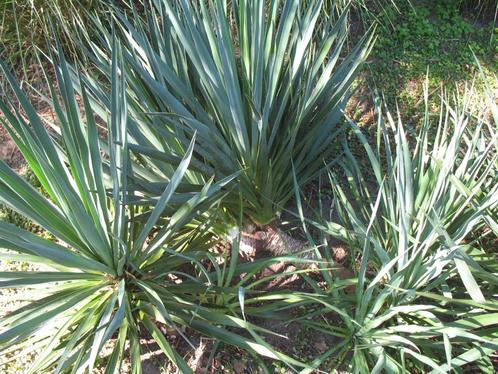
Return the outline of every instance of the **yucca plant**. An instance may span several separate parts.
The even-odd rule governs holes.
[[[153,185],[169,180],[176,155],[184,153],[195,131],[199,142],[193,153],[192,170],[186,178],[193,184],[201,184],[213,175],[217,181],[242,169],[237,193],[226,198],[223,204],[234,217],[239,217],[239,192],[242,196],[244,212],[257,224],[266,224],[274,220],[278,211],[293,196],[292,163],[297,174],[300,185],[306,184],[320,171],[333,154],[340,133],[342,112],[350,95],[350,86],[371,48],[373,37],[371,32],[347,55],[342,55],[347,28],[346,12],[333,24],[321,17],[322,1],[303,3],[296,0],[252,1],[234,1],[228,6],[220,0],[206,2],[176,0],[151,2],[145,25],[120,17],[119,24],[124,50],[128,100],[134,123],[130,128],[130,146],[149,173],[148,181],[136,174],[136,181],[149,193],[157,193]],[[105,62],[110,53],[93,44],[90,53],[102,73],[109,75]],[[109,106],[104,94],[94,90],[105,108]],[[110,33],[106,45],[110,45]]]
[[[183,373],[191,372],[181,355],[174,350],[164,331],[175,331],[185,337],[181,327],[187,327],[229,344],[234,344],[256,354],[293,363],[297,363],[269,347],[257,334],[258,329],[245,319],[258,308],[243,309],[243,298],[249,298],[251,292],[243,293],[245,283],[237,282],[232,286],[237,256],[235,245],[230,264],[207,250],[211,246],[208,222],[202,221],[200,214],[219,202],[223,194],[220,190],[235,177],[205,184],[200,192],[187,198],[175,199],[176,191],[186,172],[193,154],[195,136],[178,166],[154,206],[131,204],[137,200],[128,180],[132,163],[128,138],[128,119],[120,53],[115,45],[113,50],[109,117],[100,118],[109,125],[102,129],[97,125],[84,84],[80,81],[82,109],[78,105],[67,64],[62,54],[56,73],[62,102],[58,101],[54,87],[49,81],[60,134],[47,129],[5,66],[1,64],[3,74],[10,83],[19,106],[0,101],[1,121],[10,134],[41,184],[44,194],[40,194],[5,164],[0,162],[0,201],[27,217],[54,236],[56,241],[48,240],[5,222],[0,222],[0,255],[2,261],[20,261],[41,266],[23,270],[0,273],[0,287],[21,290],[33,298],[11,314],[0,316],[0,349],[3,359],[20,350],[21,354],[37,353],[28,372],[91,372],[98,365],[103,365],[106,374],[120,372],[125,356],[129,357],[132,373],[141,373],[141,336],[152,337],[165,356]],[[238,334],[234,329],[241,329],[253,335],[253,340]],[[102,348],[110,345],[109,356],[102,358]],[[201,219],[201,224],[190,224],[195,219]],[[245,272],[258,271],[249,266]]]
[[[338,173],[330,173],[331,183],[335,187],[340,223],[313,224],[344,242],[350,254],[349,266],[355,275],[353,279],[341,280],[323,265],[321,272],[326,286],[309,277],[305,277],[317,294],[301,296],[304,303],[314,303],[315,310],[301,319],[304,325],[336,337],[338,342],[312,363],[311,367],[344,368],[356,373],[389,373],[420,372],[443,373],[478,368],[484,372],[495,372],[489,356],[498,349],[498,333],[496,293],[498,270],[495,253],[476,246],[473,235],[481,235],[487,225],[495,225],[492,213],[497,208],[498,196],[495,168],[498,155],[496,128],[468,113],[468,97],[453,108],[445,101],[435,128],[427,108],[424,121],[411,146],[401,122],[397,122],[387,113],[389,130],[380,113],[376,147],[372,147],[356,125],[352,124],[354,132],[368,157],[367,168],[373,175],[364,174],[365,166],[345,144],[345,159]],[[326,251],[322,251],[325,265],[334,262]],[[341,186],[339,175],[345,175],[346,187]],[[394,146],[388,135],[394,130]],[[313,320],[312,316],[323,316],[319,321]]]
[[[389,136],[383,120],[379,119],[379,130],[377,134],[377,147],[374,151],[368,147],[365,138],[356,126],[354,130],[366,149],[373,172],[374,183],[382,187],[381,212],[385,220],[374,221],[371,229],[377,238],[387,238],[382,247],[399,254],[406,243],[412,238],[419,242],[425,241],[432,226],[431,219],[441,220],[442,227],[450,236],[455,243],[460,243],[474,230],[487,223],[493,227],[494,223],[489,220],[490,214],[496,207],[497,202],[496,187],[496,128],[481,117],[475,117],[469,113],[470,95],[465,95],[463,101],[452,107],[443,99],[440,114],[435,128],[432,124],[426,96],[426,113],[420,131],[415,135],[416,141],[412,152],[401,122],[396,123],[389,112],[387,115],[389,126],[395,130],[395,148],[392,152]],[[351,183],[348,190],[356,200],[365,200],[370,203],[361,205],[363,217],[367,217],[373,199],[368,188],[369,178],[361,172],[359,163],[355,161],[351,153],[346,146],[345,151],[349,159],[347,163],[349,167],[344,169],[348,179]],[[359,211],[350,203],[347,214]],[[342,201],[346,202],[344,191]],[[383,166],[381,159],[387,160]]]
[[[369,236],[370,232],[359,229],[353,233],[363,237],[364,241],[348,241],[348,249],[361,252],[360,266],[353,279],[339,280],[327,271],[320,271],[328,282],[319,284],[310,277],[306,278],[314,288],[316,293],[311,295],[300,295],[302,305],[311,305],[305,317],[299,319],[303,325],[334,337],[338,341],[309,364],[311,368],[319,368],[328,372],[333,368],[355,373],[395,373],[418,372],[445,373],[464,370],[495,373],[490,357],[498,348],[498,337],[496,291],[497,279],[496,256],[486,255],[479,250],[471,250],[465,246],[441,247],[432,257],[423,251],[409,252],[404,267],[397,266],[397,256],[392,259],[378,271],[372,264],[386,260],[378,255],[379,242]],[[462,271],[468,271],[465,281],[472,279],[472,272],[480,280],[480,288],[475,284],[469,296],[460,277]],[[480,295],[486,295],[488,300],[474,301]],[[374,209],[372,219],[379,219]],[[311,373],[309,368],[301,373]],[[296,294],[294,302],[298,302]]]

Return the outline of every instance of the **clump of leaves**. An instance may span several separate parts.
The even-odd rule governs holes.
[[[354,132],[364,147],[372,173],[370,177],[360,169],[360,162],[345,145],[346,159],[338,173],[330,173],[331,183],[335,187],[340,223],[312,223],[347,243],[355,278],[341,281],[328,267],[333,262],[326,250],[322,250],[324,261],[321,272],[326,286],[309,277],[304,277],[317,293],[313,295],[302,295],[302,302],[315,304],[314,316],[324,316],[322,323],[303,318],[301,323],[337,337],[338,343],[312,362],[311,367],[345,367],[353,372],[398,373],[413,371],[438,373],[471,368],[494,373],[493,364],[489,357],[498,347],[497,304],[495,298],[498,275],[495,253],[476,246],[471,234],[477,232],[491,233],[488,227],[496,227],[495,214],[498,204],[496,172],[498,155],[496,127],[470,114],[467,109],[471,98],[467,97],[452,108],[445,100],[435,128],[427,108],[424,122],[419,132],[413,136],[415,144],[411,147],[403,125],[387,112],[387,125],[380,113],[376,146],[371,146],[356,125],[352,124]],[[337,175],[346,175],[347,183],[341,187]],[[394,132],[393,143],[389,137]]]
[[[151,193],[155,191],[154,185],[170,178],[174,156],[184,152],[191,140],[193,133],[197,133],[198,145],[194,151],[192,165],[196,167],[186,178],[194,185],[214,175],[216,181],[241,170],[237,194],[228,197],[223,204],[234,217],[239,217],[239,192],[242,196],[244,212],[259,224],[266,224],[274,220],[279,209],[293,196],[292,165],[296,171],[300,185],[307,184],[334,154],[334,145],[340,133],[342,112],[350,95],[350,86],[372,46],[372,33],[364,37],[349,55],[342,57],[341,52],[346,37],[347,17],[345,12],[335,24],[321,15],[323,1],[301,2],[296,0],[252,1],[234,1],[228,8],[224,1],[203,2],[176,0],[171,2],[155,1],[145,25],[120,17],[120,29],[124,45],[130,110],[133,114],[134,124],[130,129],[130,146],[142,162],[147,178],[137,175],[138,183]],[[104,64],[109,53],[93,45],[93,58],[104,73],[109,73]],[[105,95],[96,93],[102,103],[106,104]]]
[[[78,106],[68,67],[61,53],[56,75],[62,101],[58,101],[54,88],[49,81],[58,122],[58,134],[47,129],[5,66],[1,67],[21,106],[12,106],[0,100],[1,121],[23,154],[48,197],[44,196],[0,161],[0,198],[2,202],[33,221],[55,237],[56,241],[48,240],[6,222],[0,222],[0,256],[2,260],[42,264],[44,270],[0,272],[0,288],[30,290],[35,298],[16,311],[0,317],[0,350],[5,357],[20,349],[22,355],[38,352],[28,372],[90,372],[98,365],[104,365],[106,373],[120,372],[127,349],[133,373],[141,373],[140,338],[145,331],[182,373],[191,372],[181,355],[177,353],[163,332],[175,330],[187,339],[179,327],[184,326],[258,354],[290,363],[297,363],[272,349],[256,333],[261,330],[239,315],[244,296],[249,299],[250,295],[241,292],[243,284],[231,288],[231,281],[235,273],[234,262],[221,268],[216,257],[209,254],[209,222],[192,223],[200,214],[220,201],[222,188],[232,180],[233,175],[215,184],[207,182],[200,192],[185,198],[175,199],[176,192],[192,159],[195,137],[154,205],[130,204],[140,199],[129,183],[128,173],[134,167],[130,156],[129,129],[122,60],[115,44],[112,57],[110,107],[106,137],[101,138],[84,82],[80,81],[83,110]],[[112,342],[110,355],[100,362],[102,349],[107,342]],[[236,328],[252,333],[253,339],[237,334]],[[247,308],[245,316],[257,311],[255,307]],[[210,263],[217,271],[213,273],[207,270]]]

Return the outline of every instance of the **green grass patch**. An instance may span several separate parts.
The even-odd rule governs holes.
[[[378,39],[371,56],[368,81],[384,94],[388,103],[393,104],[396,100],[404,113],[409,116],[413,115],[417,108],[422,92],[422,84],[428,71],[431,89],[437,89],[442,82],[450,87],[456,83],[472,79],[477,71],[473,52],[481,62],[487,75],[491,76],[498,67],[497,50],[497,35],[494,29],[493,17],[486,17],[482,15],[477,20],[475,15],[469,14],[456,2],[452,0],[433,1],[417,0],[407,4],[399,4],[399,12],[392,6],[386,7],[385,11],[393,23],[381,25],[378,30]]]

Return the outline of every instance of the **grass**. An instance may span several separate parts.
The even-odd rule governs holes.
[[[463,7],[456,1],[448,0],[436,1],[415,0],[407,4],[400,2],[396,8],[387,5],[385,10],[395,27],[381,24],[378,30],[378,40],[371,54],[365,79],[365,85],[372,87],[385,96],[386,100],[391,106],[398,105],[406,119],[414,118],[422,110],[423,84],[429,74],[431,92],[438,92],[442,84],[448,89],[457,88],[462,92],[463,82],[472,80],[476,74],[477,70],[474,53],[481,62],[488,80],[494,88],[498,88],[495,72],[498,68],[498,41],[494,23],[494,8],[487,7],[488,14],[479,16]],[[354,118],[361,121],[361,112]],[[437,99],[433,104],[437,106]],[[475,103],[479,106],[483,103]]]
[[[2,58],[12,63],[16,62],[25,65],[36,62],[37,48],[46,51],[53,42],[53,32],[57,32],[59,36],[63,41],[65,46],[72,56],[79,56],[78,51],[79,47],[73,42],[74,33],[85,27],[91,14],[100,13],[104,18],[106,13],[110,12],[109,6],[115,4],[124,10],[129,9],[131,3],[126,0],[122,0],[108,2],[100,0],[89,0],[85,1],[75,0],[1,0],[0,5],[0,45],[2,49]]]

